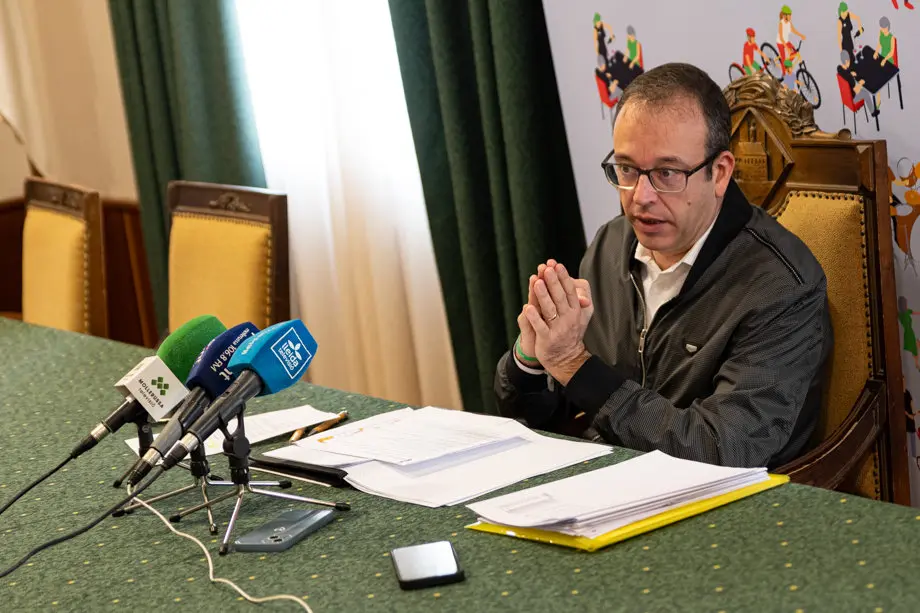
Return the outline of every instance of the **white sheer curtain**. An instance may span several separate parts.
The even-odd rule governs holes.
[[[387,0],[237,0],[240,28],[268,187],[288,193],[293,312],[305,321],[321,347],[309,373],[314,383],[414,404],[461,408],[452,352],[399,69]]]
[[[136,189],[107,0],[86,0],[50,3],[43,0],[0,0],[0,112],[7,116],[28,144],[29,152],[40,170],[50,179],[98,189],[104,196],[136,199]],[[21,195],[23,177],[19,177],[17,193]],[[0,151],[0,167],[8,162]]]

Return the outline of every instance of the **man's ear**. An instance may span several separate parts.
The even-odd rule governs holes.
[[[735,159],[733,155],[730,151],[724,151],[713,161],[713,177],[715,184],[715,194],[718,198],[722,198],[727,190],[729,182],[732,177],[735,164]]]

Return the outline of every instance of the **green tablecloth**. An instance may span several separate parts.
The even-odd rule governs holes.
[[[304,484],[302,495],[350,500],[354,509],[284,554],[235,553],[220,559],[203,514],[190,517],[179,526],[209,543],[219,576],[229,577],[255,596],[286,592],[307,598],[314,611],[477,611],[497,609],[527,611],[865,611],[920,611],[920,573],[913,564],[920,549],[920,511],[789,484],[591,554],[463,529],[476,518],[464,507],[429,509],[373,497],[351,490],[332,490]],[[190,542],[172,534],[152,514],[143,512],[117,519],[110,518],[85,535],[33,557],[31,563],[0,581],[0,611],[87,611],[124,610],[253,611],[255,605],[243,602],[227,586],[210,585],[202,553]],[[70,447],[121,400],[111,385],[147,353],[142,348],[0,320],[0,502],[66,455]],[[123,495],[109,484],[133,459],[123,440],[136,435],[125,428],[34,490],[0,518],[0,566],[4,567],[41,542],[84,524]],[[395,547],[443,539],[453,541],[468,576],[464,583],[412,592],[399,590],[387,552]],[[354,420],[398,406],[386,401],[303,384],[281,394],[252,401],[248,411],[261,412],[307,403],[324,410],[348,409]],[[245,501],[237,535],[256,527],[288,507],[286,503],[254,496]],[[619,449],[610,456],[515,486],[523,487],[621,461],[632,454]],[[185,484],[189,474],[174,469],[151,488],[150,495]],[[162,512],[196,503],[196,496],[189,492],[180,501],[158,505]],[[298,610],[291,602],[262,604],[264,610]],[[221,524],[229,517],[229,502],[217,509]],[[226,472],[224,460],[214,459],[214,472]]]

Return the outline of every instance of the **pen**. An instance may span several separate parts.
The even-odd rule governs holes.
[[[308,436],[322,432],[343,421],[349,416],[347,410],[343,410],[331,419],[323,422],[314,427],[309,433]],[[293,433],[289,441],[290,442],[294,442],[303,437],[306,428],[300,428]]]

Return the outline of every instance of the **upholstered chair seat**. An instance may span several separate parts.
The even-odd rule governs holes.
[[[107,328],[105,294],[103,237],[100,200],[97,192],[37,179],[29,179],[26,183],[26,212],[23,231],[22,280],[22,319],[26,322],[76,332],[105,336]]]
[[[174,330],[190,319],[202,314],[213,314],[229,327],[247,321],[261,328],[290,318],[287,234],[287,204],[285,195],[257,189],[176,180],[169,185],[168,194],[171,217],[169,256],[169,327]]]
[[[834,339],[822,412],[814,436],[816,443],[829,439],[835,430],[841,426],[858,400],[865,384],[873,371],[873,357],[871,339],[870,299],[868,286],[864,199],[857,194],[798,191],[791,191],[777,215],[777,220],[806,243],[823,268],[827,279],[827,289]],[[856,492],[868,497],[879,498],[878,475],[879,454],[873,452],[869,454],[858,474]]]

